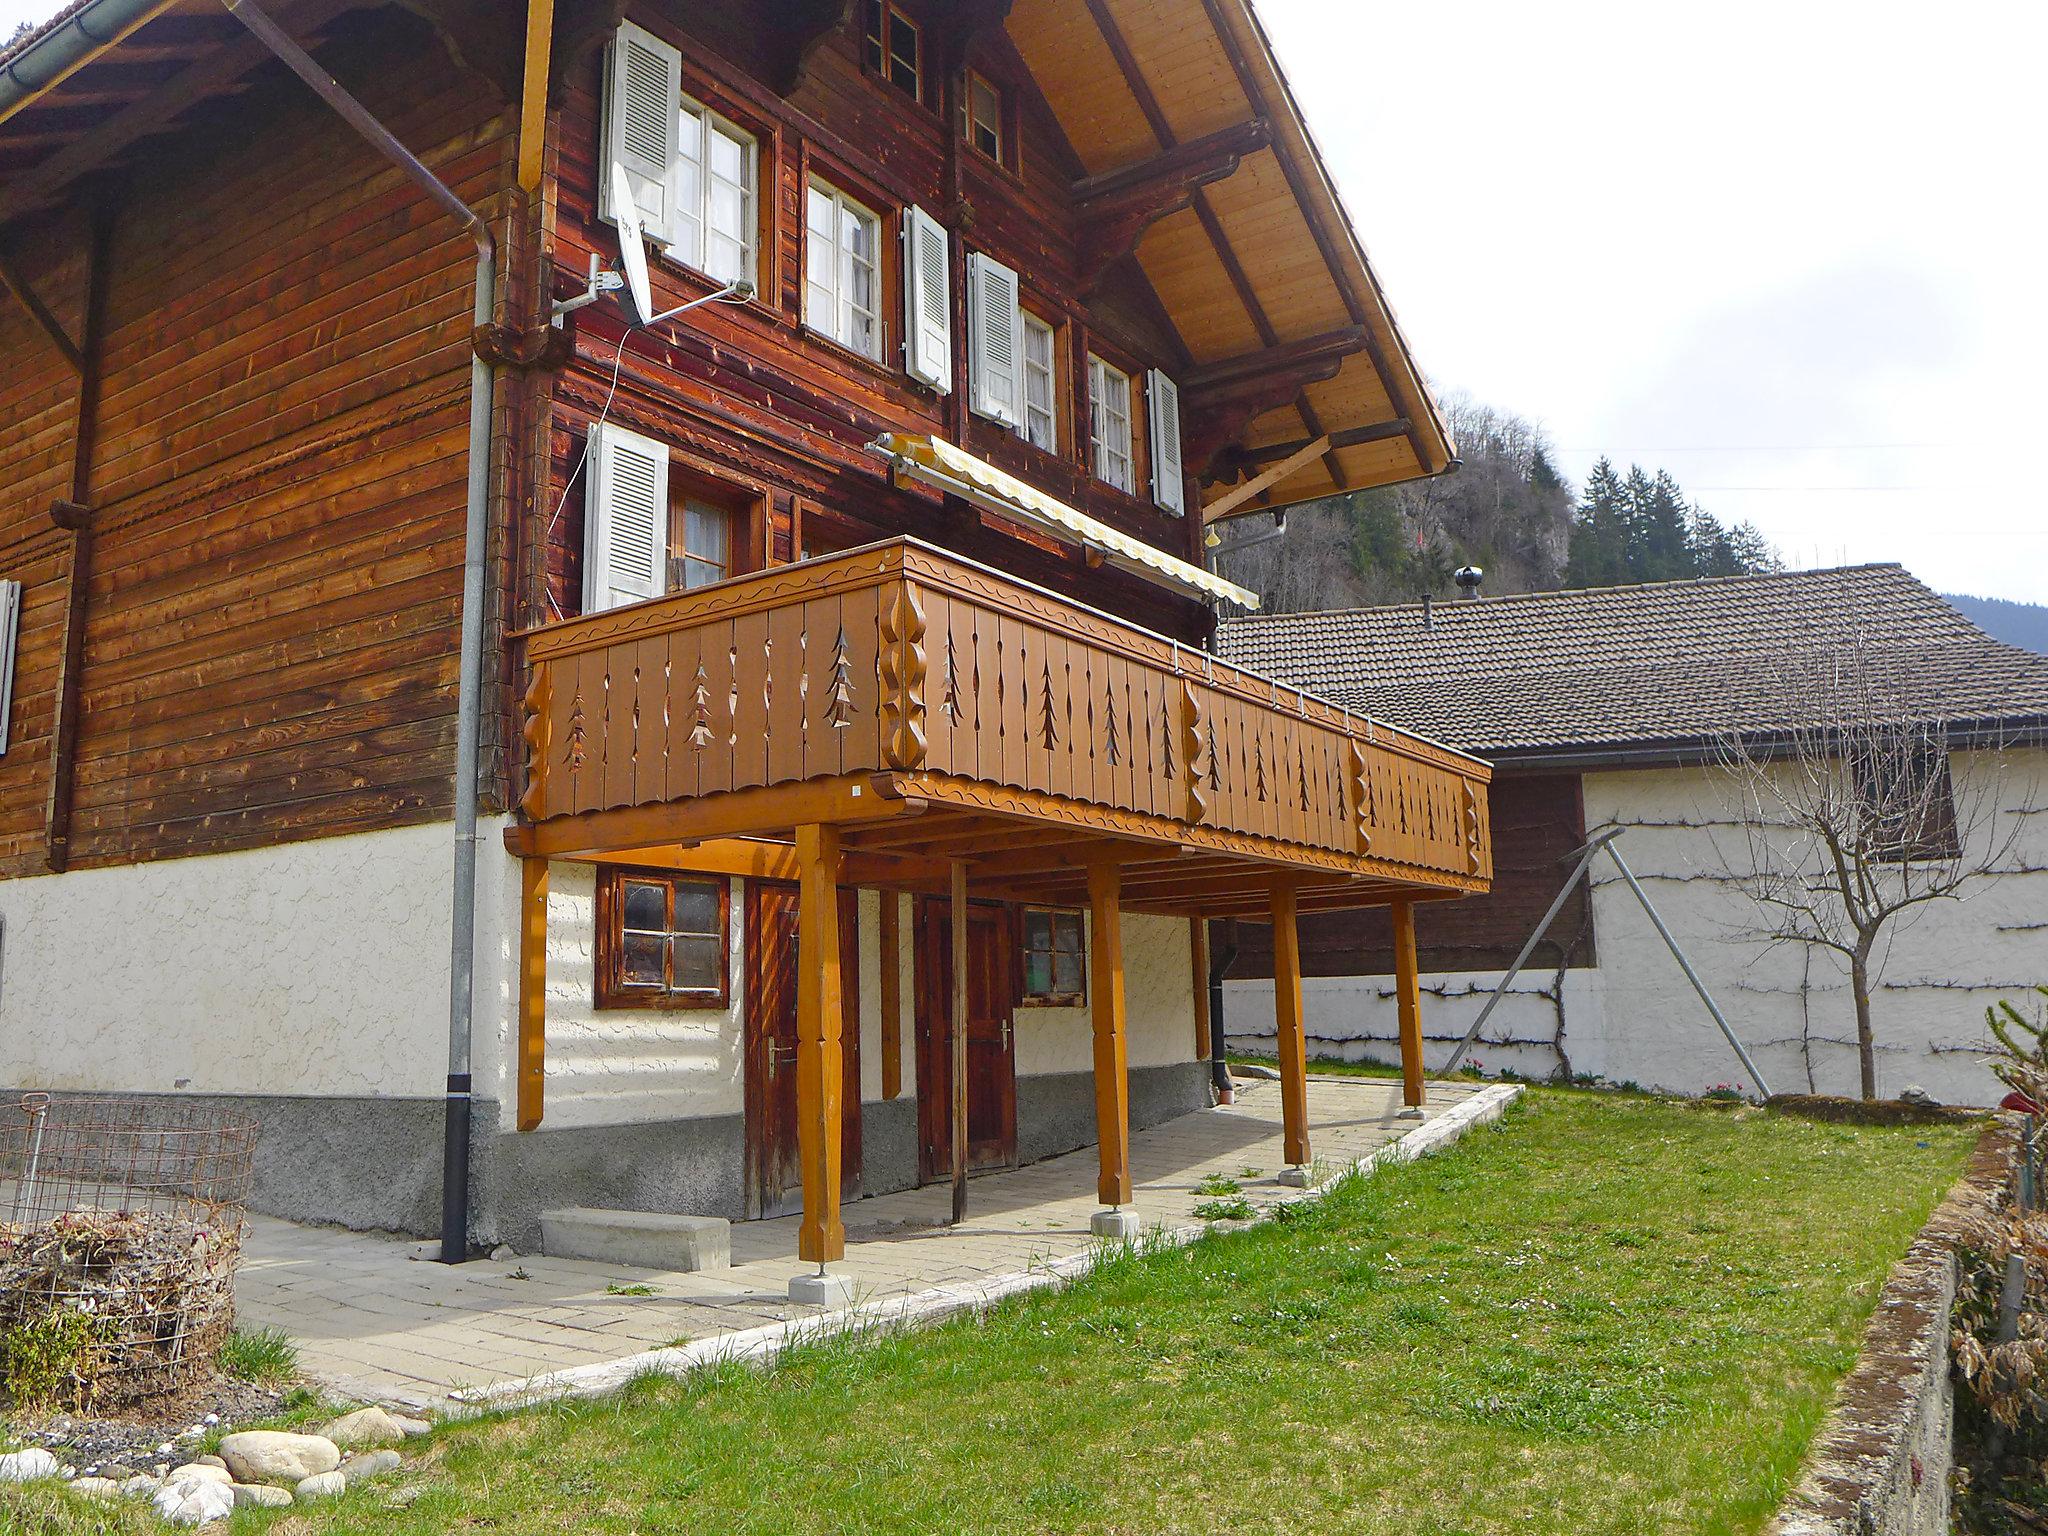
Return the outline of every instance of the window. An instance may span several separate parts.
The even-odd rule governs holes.
[[[722,283],[754,278],[756,237],[755,195],[757,150],[755,139],[686,97],[680,109],[678,154],[674,169],[676,229],[668,254]]]
[[[1080,912],[1026,907],[1023,913],[1024,1002],[1044,1006],[1077,1006],[1086,1000],[1085,936]]]
[[[970,147],[998,165],[1004,163],[1002,130],[1003,104],[1000,90],[978,74],[969,71],[964,106],[966,115],[965,136]]]
[[[1094,472],[1099,479],[1127,493],[1135,490],[1132,436],[1130,377],[1091,353],[1089,364],[1091,430],[1093,438]]]
[[[1859,742],[1850,756],[1865,841],[1871,858],[1889,863],[1954,858],[1961,850],[1947,750],[1942,740],[1907,731]]]
[[[880,223],[876,215],[823,182],[813,181],[808,192],[805,321],[812,329],[865,356],[879,360],[883,354],[879,316],[879,269]]]
[[[598,950],[596,1006],[600,1008],[722,1008],[728,1003],[728,882],[720,878],[612,868],[601,871],[598,895]]]
[[[23,589],[22,583],[16,580],[0,580],[0,755],[4,755],[9,745],[13,686]]]
[[[1024,398],[1023,418],[1019,425],[1020,434],[1037,447],[1052,452],[1057,452],[1056,407],[1055,333],[1050,325],[1027,311],[1022,314]]]
[[[922,100],[922,41],[920,28],[886,0],[866,0],[864,56],[868,69],[917,100]]]
[[[694,496],[684,495],[671,506],[667,586],[670,592],[695,588],[725,579],[731,572],[731,533],[733,516],[727,509]]]

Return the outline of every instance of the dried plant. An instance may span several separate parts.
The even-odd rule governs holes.
[[[2048,1214],[2012,1214],[1964,1254],[1964,1273],[1955,1308],[1952,1342],[1956,1373],[1993,1420],[2008,1432],[2048,1429]],[[2002,1338],[2001,1301],[2007,1264],[2016,1253],[2024,1265],[2025,1286],[2014,1337]]]
[[[1831,952],[1847,972],[1853,999],[1862,1097],[1878,1097],[1873,1000],[1898,929],[1931,904],[1959,899],[1977,878],[2010,867],[2020,831],[2019,818],[2003,814],[2014,803],[2033,803],[2034,789],[2011,784],[2015,764],[1995,730],[1953,716],[1944,693],[1917,679],[1918,653],[1818,615],[1776,656],[1753,662],[1752,719],[1718,739],[1716,753],[1741,841],[1736,848],[1715,847],[1725,875],[1750,898],[1759,918],[1754,934],[1768,946],[1787,944]],[[1976,750],[1965,769],[1951,764],[1951,748],[1961,743]]]

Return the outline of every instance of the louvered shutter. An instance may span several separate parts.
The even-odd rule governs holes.
[[[1020,417],[1021,375],[1021,321],[1017,272],[985,256],[975,252],[968,257],[968,313],[970,396],[973,410],[1014,428]]]
[[[647,231],[668,245],[680,239],[676,192],[670,173],[677,158],[681,97],[679,52],[640,27],[623,22],[607,51],[604,147],[606,162],[619,162],[629,176]],[[616,216],[611,204],[609,165],[599,167],[600,214],[609,220]]]
[[[593,613],[658,596],[664,592],[668,526],[669,450],[665,444],[608,424],[595,428],[590,447],[590,468],[584,555],[583,612]]]
[[[23,587],[17,580],[0,581],[0,755],[4,755],[10,743],[11,708]]]
[[[1176,514],[1184,514],[1184,473],[1182,457],[1180,415],[1177,386],[1160,370],[1149,371],[1146,391],[1150,429],[1152,485],[1155,502],[1161,507]]]
[[[906,317],[905,321],[905,371],[941,394],[950,392],[952,381],[949,272],[949,238],[946,229],[922,209],[912,205],[904,210],[903,227]]]

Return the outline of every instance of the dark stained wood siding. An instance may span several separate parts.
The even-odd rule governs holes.
[[[1184,639],[1207,632],[1202,606],[1119,570],[1088,571],[1078,551],[957,502],[889,486],[882,463],[862,449],[882,431],[935,433],[1177,556],[1194,556],[1191,523],[1101,484],[1086,470],[1085,357],[1091,338],[1121,364],[1177,369],[1186,356],[1137,269],[1120,270],[1089,300],[1076,291],[1076,223],[1069,191],[1079,166],[1001,30],[978,37],[965,60],[1011,93],[1022,130],[1017,168],[997,167],[956,141],[954,100],[924,106],[862,71],[853,30],[823,40],[790,97],[780,97],[761,80],[765,51],[759,27],[724,7],[693,7],[683,16],[643,4],[630,16],[682,48],[684,91],[757,136],[760,146],[760,296],[747,306],[712,306],[628,344],[610,419],[671,443],[680,472],[708,477],[772,508],[767,548],[788,559],[793,503],[836,546],[908,532]],[[1026,304],[1060,327],[1059,453],[1047,454],[966,408],[963,272],[966,251],[983,251],[1019,271]],[[884,214],[884,359],[872,363],[815,336],[802,327],[804,195],[813,174]],[[577,612],[583,532],[580,477],[566,482],[606,395],[621,326],[606,303],[580,316],[577,359],[559,380],[552,416],[555,499],[570,485],[548,535],[548,618]],[[583,273],[592,250],[615,260],[616,236],[594,216],[600,147],[602,48],[572,67],[552,124],[550,254],[561,273]],[[912,383],[901,369],[901,277],[895,236],[901,208],[913,203],[934,214],[954,235],[955,392],[940,397]],[[704,292],[709,284],[675,264],[655,262],[655,301],[664,308]],[[926,35],[933,59],[944,44],[945,6],[933,7]],[[1141,412],[1132,424],[1143,484],[1146,429]],[[931,92],[953,88],[936,63],[928,72]]]
[[[298,82],[273,65],[243,94],[163,144],[115,203],[101,418],[88,491],[96,530],[85,639],[72,863],[93,865],[241,847],[428,819],[449,814],[463,522],[473,248],[453,224]],[[0,873],[41,871],[50,725],[69,539],[48,531],[47,504],[68,485],[74,380],[11,304],[0,315],[0,420],[0,572],[28,583],[12,748],[0,762]],[[394,11],[364,13],[322,60],[463,196],[486,207],[509,181],[508,117],[485,86],[454,68],[426,28]],[[84,239],[76,210],[40,223],[31,279],[74,322]]]
[[[1570,871],[1570,856],[1585,842],[1583,798],[1578,775],[1503,773],[1495,778],[1489,790],[1495,869],[1491,893],[1451,901],[1418,903],[1416,910],[1418,961],[1423,972],[1506,970]],[[1315,976],[1384,975],[1393,972],[1390,917],[1384,908],[1305,915],[1299,919],[1303,975]],[[1591,908],[1582,880],[1532,955],[1530,966],[1554,969],[1568,949],[1574,967],[1597,963]],[[1227,975],[1235,979],[1272,977],[1271,930],[1265,924],[1239,923],[1238,954]]]

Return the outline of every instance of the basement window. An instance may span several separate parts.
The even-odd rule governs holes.
[[[1086,999],[1085,935],[1082,915],[1077,911],[1026,907],[1023,913],[1023,1003],[1038,1006],[1080,1006]]]
[[[600,1009],[659,1009],[724,1008],[728,1001],[728,882],[720,878],[612,868],[600,873],[598,896],[596,1006]]]

